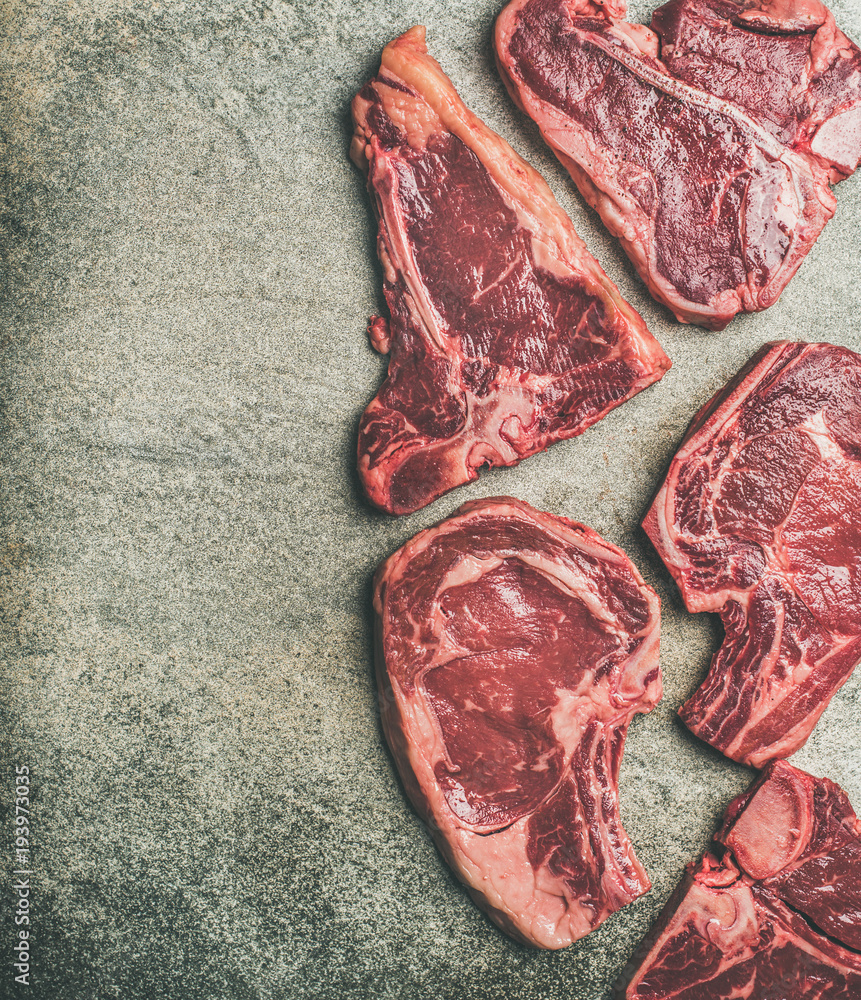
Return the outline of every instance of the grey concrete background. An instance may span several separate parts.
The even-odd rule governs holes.
[[[32,987],[12,983],[10,893],[3,892],[1,993],[55,998],[568,998],[608,1000],[615,978],[726,804],[752,776],[687,735],[673,714],[701,678],[721,632],[715,618],[688,615],[638,524],[692,413],[764,342],[776,338],[822,339],[859,349],[861,177],[840,186],[838,213],[778,305],[717,335],[675,323],[653,302],[530,125],[514,110],[492,65],[488,41],[500,0],[398,2],[5,0],[0,58],[3,151],[2,474],[3,858],[9,869],[12,767],[26,763],[34,775]],[[622,776],[623,820],[655,884],[652,892],[563,953],[540,953],[510,942],[478,911],[446,868],[403,797],[377,723],[371,663],[370,577],[380,559],[470,498],[501,493],[585,522],[627,551],[663,598],[665,698],[657,710],[631,727]],[[375,70],[384,43],[416,22],[427,24],[430,47],[472,108],[543,172],[587,243],[668,351],[675,365],[666,378],[584,434],[510,470],[497,470],[413,516],[392,520],[370,509],[360,496],[353,460],[358,417],[385,373],[364,335],[367,316],[382,307],[370,209],[359,174],[348,161],[350,97]],[[834,701],[796,763],[840,782],[861,806],[860,670]],[[833,0],[839,23],[861,39],[861,3]],[[632,19],[648,20],[651,4],[637,0]]]

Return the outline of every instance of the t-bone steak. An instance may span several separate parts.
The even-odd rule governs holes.
[[[780,342],[767,345],[696,416],[645,519],[644,527],[679,587],[688,611],[719,611],[726,633],[703,684],[680,709],[681,718],[694,733],[733,759],[758,767],[772,759],[790,755],[805,742],[822,712],[861,658],[861,357],[848,349],[822,344]]]
[[[685,879],[630,964],[625,995],[628,1000],[855,1000],[861,996],[861,837],[861,826],[844,791],[831,781],[813,777],[781,760],[771,763],[751,791],[735,800],[727,810],[723,828],[716,838],[724,845],[687,870]]]
[[[454,487],[477,478],[479,466],[509,466],[559,440],[578,435],[612,409],[664,375],[671,362],[587,250],[542,178],[466,108],[446,76],[426,51],[423,28],[417,26],[385,47],[379,73],[352,102],[356,131],[350,155],[365,172],[379,224],[378,248],[391,320],[371,319],[371,343],[383,353],[391,351],[388,377],[361,419],[358,448],[359,473],[370,501],[382,509],[397,514],[415,511]]]
[[[835,210],[831,185],[853,173],[861,157],[861,53],[836,26],[833,16],[819,0],[672,0],[654,13],[650,28],[626,23],[623,0],[534,0],[513,0],[498,17],[495,48],[501,73],[516,103],[534,119],[586,198],[624,248],[652,293],[682,320],[721,330],[738,311],[759,311],[775,302]]]
[[[650,711],[661,697],[659,602],[624,553],[582,525],[537,511],[520,501],[504,497],[467,503],[453,516],[414,537],[378,569],[373,602],[377,616],[377,660],[383,727],[407,792],[446,860],[495,922],[516,939],[544,948],[561,948],[589,933],[611,914],[649,890],[650,883],[620,822],[617,779],[628,725],[635,714]]]

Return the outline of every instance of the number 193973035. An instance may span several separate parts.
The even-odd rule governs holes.
[[[31,947],[30,943],[31,903],[31,795],[30,770],[27,765],[18,765],[16,769],[14,793],[13,841],[15,863],[13,873],[14,881],[12,887],[15,900],[14,922],[17,929],[13,949],[15,956],[13,967],[17,973],[14,980],[21,985],[30,986],[30,961]]]

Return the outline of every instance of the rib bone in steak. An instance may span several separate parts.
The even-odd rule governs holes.
[[[643,524],[679,587],[689,611],[719,611],[727,634],[703,684],[681,709],[681,717],[692,731],[733,759],[759,767],[771,759],[791,754],[804,743],[833,694],[848,678],[861,655],[861,356],[830,344],[778,343],[766,345],[739,375],[698,413]]]
[[[425,49],[423,28],[417,26],[385,47],[379,74],[355,97],[353,159],[365,170],[379,224],[378,248],[391,320],[373,319],[370,329],[373,346],[391,354],[388,377],[362,418],[359,435],[359,471],[370,501],[389,513],[410,513],[476,476],[479,466],[509,466],[559,440],[575,436],[665,373],[670,361],[582,243],[542,178],[465,107],[448,79]]]
[[[627,974],[627,1000],[799,1000],[851,1000],[861,996],[861,955],[857,950],[861,934],[861,826],[844,792],[832,782],[814,777],[780,760],[769,765],[752,790],[731,803],[718,839],[726,846],[688,869],[686,877],[636,955]]]
[[[374,589],[383,727],[408,794],[444,856],[477,901],[503,929],[518,939],[545,948],[561,948],[590,932],[608,916],[651,888],[620,822],[617,781],[627,728],[634,714],[650,711],[661,696],[658,599],[623,553],[583,525],[542,513],[510,497],[466,503],[454,516],[417,535],[379,568]]]
[[[626,0],[514,0],[497,19],[496,44],[499,67],[514,100],[534,119],[586,198],[620,242],[653,294],[681,319],[720,330],[739,311],[755,311],[773,305],[833,213],[836,202],[829,186],[853,172],[861,157],[861,52],[836,27],[833,16],[819,0],[673,0],[654,13],[651,29],[624,22]]]

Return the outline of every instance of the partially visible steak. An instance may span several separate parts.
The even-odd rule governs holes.
[[[675,0],[655,11],[651,26],[661,40],[661,59],[672,76],[739,108],[786,146],[817,161],[828,173],[834,185],[854,172],[861,158],[861,53],[836,26],[832,14],[820,0]]]
[[[719,838],[727,847],[688,867],[687,875],[630,964],[627,974],[626,1000],[734,1000],[853,1000],[861,995],[861,955],[857,950],[861,920],[861,826],[843,790],[830,781],[813,777],[781,760],[769,766],[752,790],[729,805]]]
[[[499,17],[496,30],[497,64],[514,99],[536,122],[586,198],[624,248],[654,296],[683,320],[721,330],[738,311],[759,311],[775,302],[833,213],[836,202],[829,186],[854,172],[861,157],[861,52],[836,27],[833,16],[819,0],[673,0],[654,13],[651,29],[625,22],[625,0],[531,0],[512,0]]]
[[[658,600],[624,554],[584,526],[540,512],[510,497],[467,503],[452,517],[414,537],[378,569],[374,589],[382,724],[409,797],[432,833],[443,856],[495,922],[515,938],[543,948],[562,948],[590,932],[611,914],[647,891],[651,885],[620,822],[617,782],[626,731],[634,714],[650,711],[661,696]]]
[[[391,353],[388,377],[361,420],[358,449],[359,473],[370,501],[387,512],[400,514],[417,510],[453,488],[476,478],[480,466],[509,466],[559,440],[578,435],[612,409],[664,375],[671,362],[587,250],[542,178],[464,106],[453,86],[424,48],[424,29],[417,26],[385,47],[379,74],[355,97],[353,159],[366,173],[379,225],[378,247],[391,319],[373,318],[369,333],[376,349]]]
[[[726,634],[702,686],[680,709],[681,718],[694,733],[734,759],[758,767],[774,758],[788,756],[804,743],[836,690],[847,680],[861,656],[861,355],[832,345],[781,342],[767,345],[695,418],[643,525],[677,584],[689,611],[719,611]]]
[[[849,948],[861,952],[861,825],[843,789],[827,779],[814,777],[782,761],[775,761],[764,771],[752,789],[732,802],[716,839],[731,851],[740,868],[776,897],[804,915],[822,931]]]

